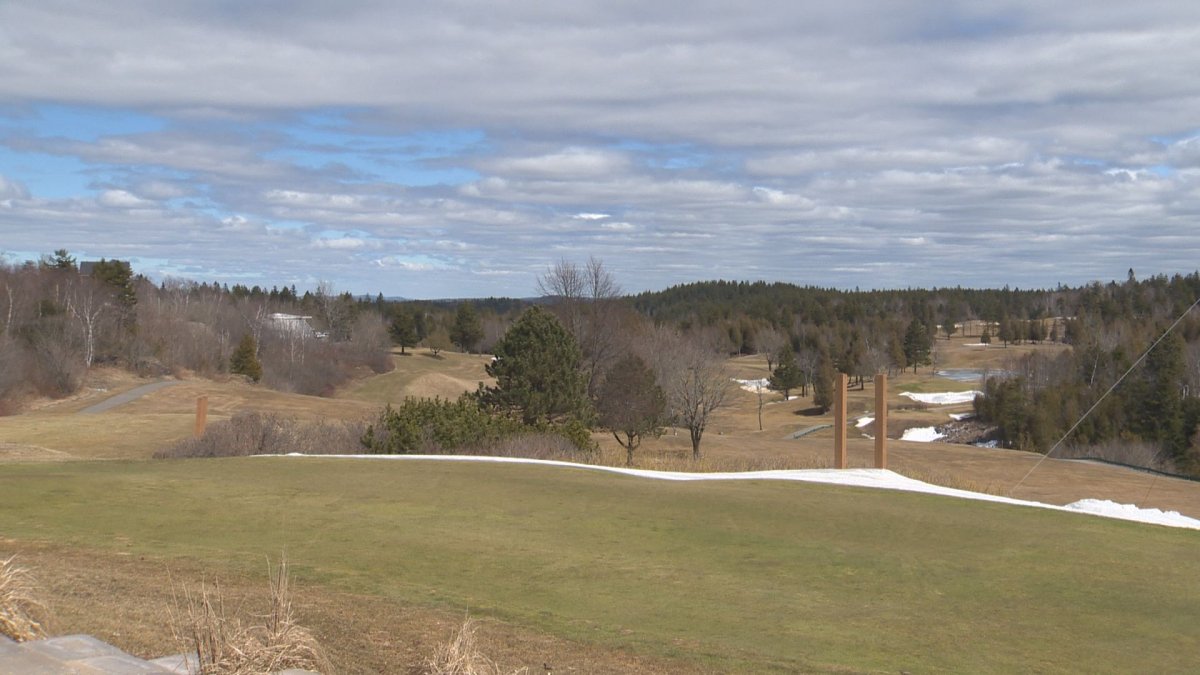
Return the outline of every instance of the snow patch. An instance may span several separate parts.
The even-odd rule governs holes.
[[[952,413],[948,415],[955,421],[960,421],[973,418],[976,416],[975,413]]]
[[[927,442],[932,442],[945,436],[938,432],[935,427],[920,427],[918,428],[910,428],[905,430],[900,440],[904,441]]]
[[[979,342],[977,343],[965,343],[961,346],[968,347],[986,347],[990,346],[986,343]]]
[[[748,380],[734,378],[734,381],[738,383],[740,388],[751,393],[764,393],[769,391],[769,383],[767,378]]]
[[[900,395],[922,403],[938,405],[945,405],[958,404],[972,402],[977,395],[981,395],[983,392],[975,391],[959,392],[923,393],[901,392]]]
[[[862,428],[874,422],[875,418],[872,416],[865,416],[857,419],[856,424],[856,428]]]
[[[683,473],[581,464],[552,460],[454,455],[300,455],[299,457],[322,460],[347,459],[394,461],[417,460],[491,462],[554,466],[601,471],[652,479],[682,481],[723,480],[786,480],[916,492],[1014,505],[1049,509],[1073,513],[1130,520],[1168,526],[1200,530],[1200,521],[1180,514],[1098,500],[1082,500],[1069,506],[1060,506],[934,485],[906,477],[886,469],[844,469],[778,470],[720,473]],[[255,457],[296,457],[296,455],[259,455]],[[1091,508],[1090,503],[1106,505],[1102,508]],[[1084,509],[1081,504],[1090,504]]]
[[[1116,503],[1109,500],[1085,499],[1067,505],[1063,508],[1113,518],[1195,529],[1200,529],[1200,521],[1183,515],[1176,511],[1164,511],[1153,508],[1140,508],[1134,505]]]

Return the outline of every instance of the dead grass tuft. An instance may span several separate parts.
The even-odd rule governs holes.
[[[15,556],[11,556],[6,559],[0,559],[0,634],[21,642],[45,637],[46,632],[44,627],[46,608],[37,598],[35,581],[32,576],[26,569],[15,564]]]
[[[912,479],[939,486],[991,495],[1006,496],[1008,491],[1002,486],[991,482],[983,482],[941,471],[925,471],[909,469],[898,473]]]
[[[423,672],[429,675],[500,675],[505,672],[493,661],[481,652],[476,636],[478,622],[467,616],[449,641],[437,647],[432,655],[426,659]],[[514,675],[526,673],[526,668],[510,671]]]
[[[196,675],[251,675],[293,669],[332,672],[329,662],[318,642],[309,630],[299,625],[294,618],[289,572],[286,560],[282,560],[277,567],[268,566],[271,596],[270,610],[248,625],[239,617],[227,612],[219,585],[202,584],[198,592],[184,586],[182,606],[178,595],[174,594],[173,629],[176,640],[183,644],[187,652],[195,655],[199,670]]]

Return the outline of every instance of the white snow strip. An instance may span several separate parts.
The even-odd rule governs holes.
[[[734,381],[737,382],[742,389],[752,393],[764,393],[769,390],[768,379],[766,378],[750,380],[745,380],[734,378]]]
[[[927,442],[932,442],[945,436],[938,432],[935,427],[920,427],[918,428],[910,428],[905,430],[900,440],[904,441]]]
[[[985,347],[989,346],[988,344],[979,342],[981,343],[965,343],[961,346],[968,347]]]
[[[692,473],[660,471],[580,464],[560,461],[502,457],[451,455],[307,455],[292,453],[287,455],[258,455],[258,457],[298,457],[320,459],[405,460],[426,460],[531,464],[595,470],[652,479],[680,481],[729,480],[786,480],[915,492],[1099,516],[1183,528],[1200,530],[1200,521],[1180,514],[1098,500],[1081,500],[1066,507],[939,486],[912,479],[885,469],[840,469],[781,470],[717,473]]]
[[[872,416],[864,416],[857,419],[856,424],[856,428],[862,428],[874,422],[875,418]]]
[[[1067,505],[1063,508],[1107,517],[1142,522],[1146,522],[1185,528],[1200,529],[1200,521],[1183,515],[1176,511],[1163,511],[1153,508],[1140,508],[1135,505],[1121,504],[1107,500],[1085,499]]]
[[[908,397],[912,400],[923,403],[939,405],[946,405],[972,402],[976,396],[983,392],[975,391],[960,392],[923,393],[901,392],[900,396]]]
[[[961,421],[967,419],[974,418],[976,413],[952,413],[948,415],[954,420],[957,421]]]

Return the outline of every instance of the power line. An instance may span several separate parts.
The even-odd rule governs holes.
[[[1164,339],[1178,326],[1191,310],[1200,305],[1200,296],[1196,299],[1138,358],[1108,389],[1061,437],[1008,492],[1010,497],[1039,466],[1056,451],[1059,447],[1124,380],[1148,355]]]

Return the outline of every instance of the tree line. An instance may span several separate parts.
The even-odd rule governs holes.
[[[238,371],[277,389],[308,394],[327,394],[363,366],[378,372],[391,368],[388,328],[380,313],[325,285],[298,298],[294,291],[243,292],[216,285],[169,279],[157,284],[135,273],[126,261],[105,260],[80,263],[64,249],[36,260],[13,266],[0,265],[0,410],[13,411],[29,396],[63,397],[78,390],[89,368],[96,366],[122,367],[143,375],[163,375],[190,372],[210,377]],[[277,313],[311,316],[312,330],[289,329],[271,317]]]

